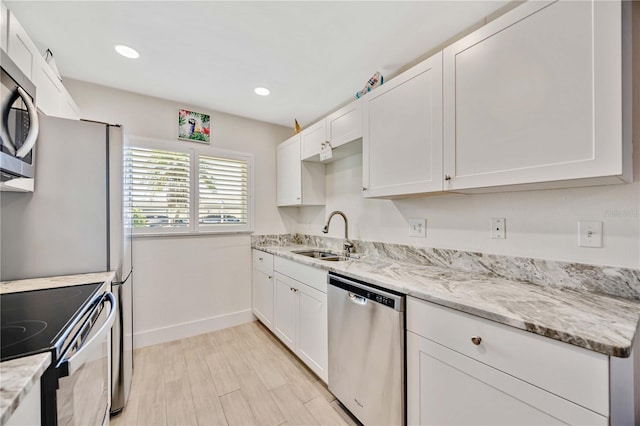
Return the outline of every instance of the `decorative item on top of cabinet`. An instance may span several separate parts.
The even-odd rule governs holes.
[[[363,105],[363,197],[391,198],[416,194],[442,191],[443,184],[442,163],[442,53],[440,52],[401,74],[362,98]]]
[[[312,163],[301,161],[300,152],[301,152],[300,141],[301,134],[298,134],[278,145],[277,150],[277,206],[323,205],[325,202],[325,168],[324,164]]]
[[[444,49],[444,172],[448,177],[444,189],[467,192],[565,187],[629,182],[631,178],[631,121],[630,116],[631,90],[630,1],[561,1],[540,1],[527,2]]]

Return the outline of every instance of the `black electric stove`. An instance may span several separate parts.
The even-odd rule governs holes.
[[[1,328],[0,343],[0,361],[4,361],[47,351],[52,351],[52,356],[54,363],[61,354],[65,341],[73,329],[73,325],[91,305],[103,283],[94,283],[81,285],[5,294],[0,295],[0,324]]]

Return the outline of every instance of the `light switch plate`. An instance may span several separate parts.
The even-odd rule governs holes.
[[[506,218],[491,218],[490,222],[490,226],[491,226],[490,230],[491,239],[506,239],[506,229],[505,231],[506,223]]]
[[[410,229],[409,236],[414,237],[426,237],[426,219],[408,219]]]
[[[578,221],[578,247],[602,247],[602,221]]]

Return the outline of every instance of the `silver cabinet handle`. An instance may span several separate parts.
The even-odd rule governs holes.
[[[369,189],[366,187],[362,187],[363,192],[364,191],[367,191]]]
[[[298,290],[298,289],[292,287],[291,286],[290,291],[295,292],[299,291]]]
[[[444,180],[449,181],[452,179],[450,175],[446,174],[445,173]]]
[[[263,258],[261,257],[258,258],[259,261],[263,261]]]
[[[471,342],[475,345],[477,346],[481,344],[482,338],[478,336],[475,336],[471,337]]]
[[[270,281],[273,277],[272,276],[268,276],[268,278]]]

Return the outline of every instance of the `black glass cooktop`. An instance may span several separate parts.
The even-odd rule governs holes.
[[[1,331],[0,340],[1,354],[0,361],[8,360],[51,350],[55,361],[60,353],[64,332],[73,321],[81,312],[83,307],[92,300],[103,283],[92,283],[83,285],[5,294],[0,295],[0,321]]]

